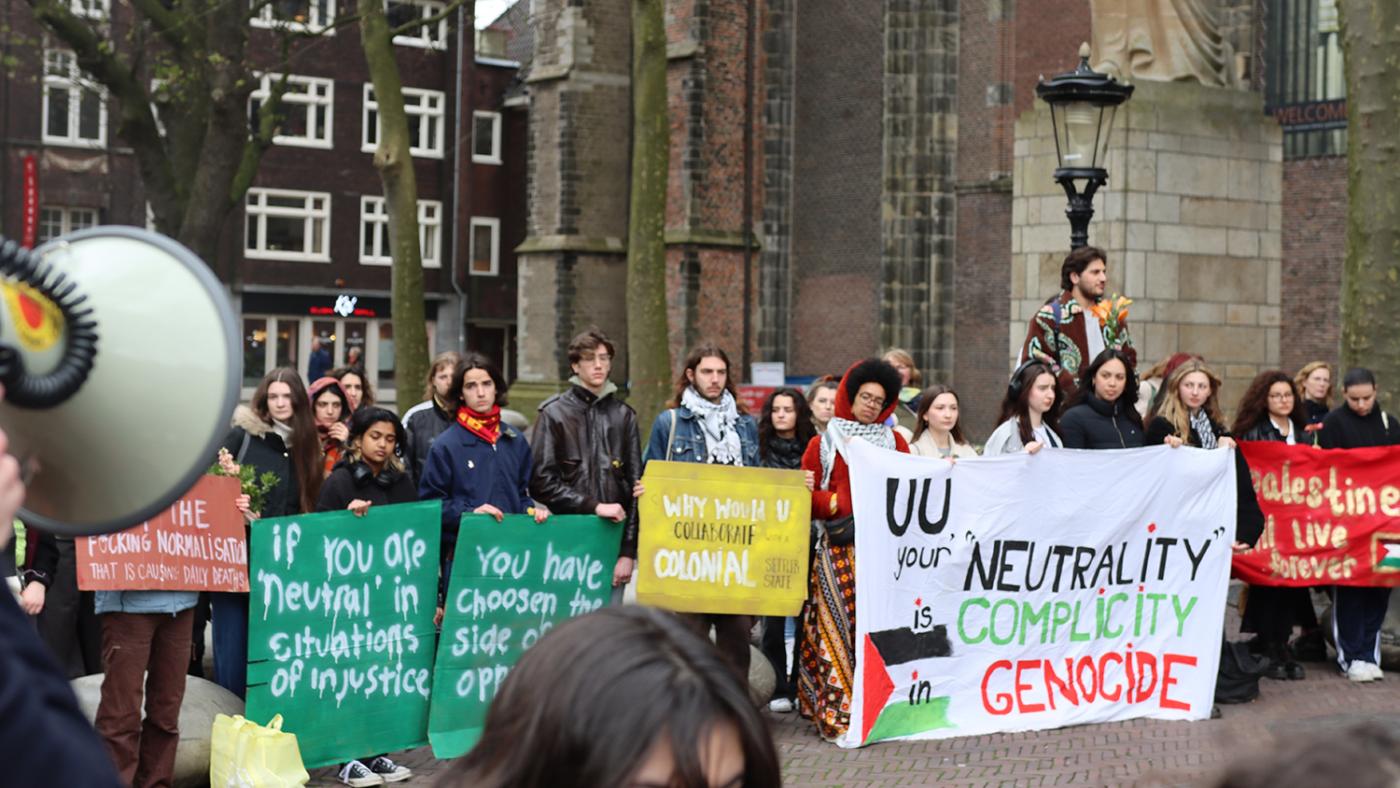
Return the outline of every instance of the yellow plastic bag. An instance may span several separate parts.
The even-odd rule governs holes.
[[[213,723],[211,746],[210,779],[211,788],[300,788],[309,782],[309,775],[304,767],[295,735],[281,731],[282,715],[277,715],[264,727],[238,715],[232,717],[219,713]]]

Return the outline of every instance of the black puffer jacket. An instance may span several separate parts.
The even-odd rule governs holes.
[[[435,400],[427,400],[412,407],[404,415],[403,422],[406,432],[406,444],[404,452],[410,474],[415,484],[421,479],[424,466],[433,440],[454,422],[454,414],[449,413],[438,405]]]
[[[360,463],[351,461],[347,458],[340,461],[322,486],[316,508],[317,512],[345,510],[353,500],[368,500],[372,506],[417,502],[418,498],[416,486],[407,472],[396,472],[387,468],[377,478],[370,475],[367,466],[358,480],[354,471]]]
[[[265,518],[299,514],[299,485],[286,445],[270,424],[261,420],[249,407],[240,405],[233,414],[232,429],[223,444],[235,460],[252,466],[258,476],[270,471],[278,476],[278,484],[268,492],[261,515]],[[245,435],[248,440],[244,449]]]
[[[1068,410],[1060,419],[1058,431],[1065,448],[1086,449],[1104,449],[1137,448],[1144,445],[1144,432],[1140,424],[1134,420],[1137,414],[1135,409],[1125,405],[1121,397],[1113,402],[1107,402],[1092,394],[1087,394],[1084,401]]]
[[[628,513],[619,555],[635,558],[637,546],[637,512],[632,493],[633,486],[640,477],[642,468],[639,430],[635,410],[613,396],[616,387],[609,383],[600,398],[579,384],[541,404],[533,432],[534,473],[530,489],[532,497],[558,514],[592,514],[599,503],[621,503]]]

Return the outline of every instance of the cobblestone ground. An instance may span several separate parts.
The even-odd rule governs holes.
[[[782,759],[786,785],[855,788],[866,786],[1045,786],[1067,784],[1094,785],[1199,785],[1231,760],[1289,741],[1369,720],[1383,723],[1400,734],[1400,674],[1389,674],[1385,682],[1352,685],[1327,665],[1309,662],[1307,679],[1299,682],[1262,681],[1260,698],[1253,703],[1223,707],[1223,719],[1190,723],[1141,720],[1036,732],[992,735],[936,741],[884,743],[858,750],[843,750],[819,740],[810,726],[794,714],[768,715]],[[416,771],[413,779],[401,785],[429,785],[444,771],[448,762],[436,761],[426,747],[393,756]],[[311,785],[337,785],[334,768],[314,771]]]

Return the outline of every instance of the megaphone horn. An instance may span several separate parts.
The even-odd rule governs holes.
[[[234,312],[219,282],[196,255],[169,238],[139,228],[110,226],[82,230],[29,251],[0,238],[0,380],[5,386],[5,399],[0,404],[0,422],[10,439],[10,449],[27,471],[27,498],[19,519],[41,529],[68,535],[90,535],[128,528],[154,516],[188,491],[211,463],[237,400],[241,363]]]

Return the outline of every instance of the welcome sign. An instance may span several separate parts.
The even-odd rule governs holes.
[[[850,729],[838,743],[849,748],[888,739],[944,738],[1137,718],[1206,719],[1210,713],[1218,663],[1235,516],[1234,460],[1230,451],[1159,447],[1121,451],[1043,451],[951,463],[888,452],[857,440],[847,447],[856,520],[856,675]]]

